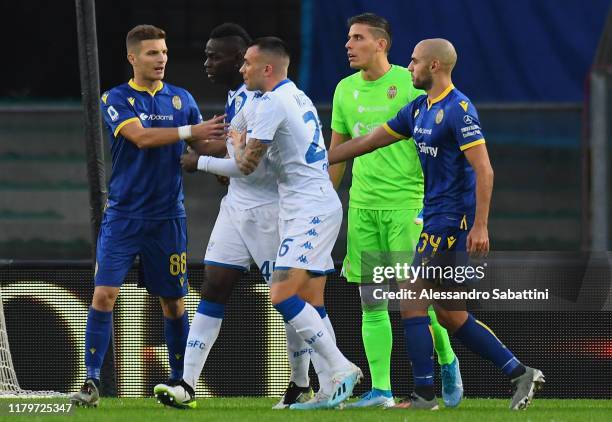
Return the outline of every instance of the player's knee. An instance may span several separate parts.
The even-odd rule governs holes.
[[[105,286],[99,286],[95,288],[92,303],[94,309],[105,312],[108,312],[112,311],[116,300],[119,293],[119,289],[117,288]]]
[[[184,311],[184,302],[183,298],[160,298],[160,302],[162,309],[163,315],[167,318],[171,319],[175,319],[179,318],[183,315]]]
[[[241,272],[237,270],[213,267],[206,267],[206,279],[203,283],[201,289],[201,298],[208,301],[223,304],[227,304],[234,288],[242,276]]]
[[[388,308],[388,299],[381,299],[377,290],[383,289],[383,291],[388,291],[388,286],[379,286],[363,285],[359,287],[361,302],[362,310],[366,312],[381,311],[386,311]]]
[[[436,307],[436,315],[439,323],[451,333],[453,333],[459,329],[463,325],[467,319],[467,312],[463,311],[448,311],[440,307]]]

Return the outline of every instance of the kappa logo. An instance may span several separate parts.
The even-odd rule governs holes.
[[[305,255],[301,255],[297,258],[297,262],[298,261],[302,263],[307,264],[308,262],[308,261]]]
[[[312,229],[311,229],[306,233],[307,235],[315,237],[319,235],[318,234],[317,232],[314,228]]]

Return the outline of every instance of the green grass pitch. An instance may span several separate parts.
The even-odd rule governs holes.
[[[42,402],[42,399],[21,400],[11,399],[0,399],[0,420],[13,420],[22,419],[30,421],[44,420],[133,422],[138,421],[240,421],[273,422],[314,421],[318,422],[331,421],[396,421],[400,422],[439,421],[459,422],[500,421],[560,422],[569,421],[591,422],[592,421],[612,421],[612,400],[535,400],[527,411],[512,412],[507,408],[509,400],[477,399],[465,399],[457,409],[445,409],[440,401],[442,408],[438,412],[424,411],[366,409],[362,410],[330,410],[308,411],[270,410],[276,399],[243,397],[231,398],[199,399],[197,409],[183,410],[163,407],[152,398],[130,399],[103,398],[98,408],[77,408],[69,415],[28,415],[21,418],[7,417],[7,403],[21,403]]]

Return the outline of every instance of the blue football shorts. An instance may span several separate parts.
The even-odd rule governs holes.
[[[152,295],[167,298],[184,297],[188,292],[187,263],[187,240],[186,217],[160,220],[144,220],[104,215],[97,242],[95,281],[95,286],[102,286],[121,287],[127,273],[132,266],[136,256],[140,256],[142,270],[141,279],[141,285]]]

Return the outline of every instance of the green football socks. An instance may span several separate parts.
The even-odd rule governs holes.
[[[428,312],[431,322],[431,326],[433,334],[435,350],[438,356],[438,363],[441,365],[451,364],[455,359],[455,355],[451,345],[447,330],[439,324],[434,310],[431,306],[428,308]]]

